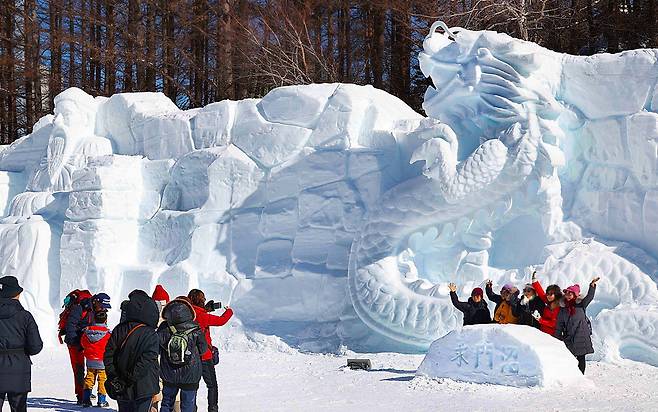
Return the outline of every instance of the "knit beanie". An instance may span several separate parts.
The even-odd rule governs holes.
[[[472,297],[477,296],[483,297],[483,290],[481,288],[477,287],[473,289],[471,295]]]
[[[565,295],[567,291],[568,292],[571,292],[575,294],[576,296],[576,297],[580,295],[580,286],[577,284],[570,286],[564,290]]]
[[[158,301],[164,301],[168,303],[169,303],[170,299],[169,295],[165,289],[159,284],[158,284],[155,289],[152,296],[152,299],[157,302]]]

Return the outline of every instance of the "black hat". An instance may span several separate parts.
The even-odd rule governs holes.
[[[19,285],[16,277],[12,276],[5,276],[0,278],[0,298],[13,298],[19,295],[23,290]]]

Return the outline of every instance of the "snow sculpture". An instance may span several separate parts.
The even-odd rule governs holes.
[[[656,159],[655,142],[644,144],[642,154],[629,143],[634,140],[656,139],[657,114],[644,111],[658,76],[656,51],[647,50],[583,58],[561,55],[494,32],[474,32],[458,28],[450,29],[438,21],[425,40],[420,58],[421,69],[434,82],[425,95],[424,108],[428,115],[445,123],[440,133],[417,148],[410,161],[424,161],[423,175],[405,181],[384,195],[378,207],[370,211],[362,231],[353,244],[349,270],[349,291],[356,313],[370,328],[397,341],[421,348],[458,326],[459,316],[446,297],[448,280],[464,285],[464,292],[490,278],[499,283],[528,281],[532,266],[544,262],[544,282],[565,285],[577,282],[585,284],[596,275],[606,278],[597,291],[597,304],[590,309],[589,316],[596,316],[601,309],[612,309],[606,316],[628,318],[621,306],[626,303],[646,305],[648,309],[658,304],[654,260],[641,251],[623,255],[614,247],[606,247],[604,239],[593,240],[586,237],[588,231],[615,237],[605,226],[619,227],[623,239],[642,246],[650,243],[643,229],[653,227],[652,207]],[[610,117],[624,126],[622,149],[591,159],[592,153],[608,151],[606,137],[620,135],[612,127],[593,136],[591,130],[601,117]],[[624,85],[626,101],[611,93],[610,83],[626,72],[634,80]],[[643,357],[658,365],[658,347],[643,341],[650,354]],[[645,325],[655,320],[655,315],[633,312],[633,318],[643,316]],[[607,322],[620,337],[621,322]],[[640,68],[639,78],[630,73],[631,66]],[[600,330],[599,340],[609,332]],[[592,92],[592,100],[582,97]],[[623,173],[616,165],[625,164]]]
[[[479,383],[487,383],[521,387],[539,386],[544,387],[561,385],[582,384],[584,377],[578,368],[577,361],[566,348],[563,343],[534,328],[517,325],[475,325],[451,332],[431,344],[427,354],[417,370],[417,375],[433,378],[448,378],[456,380]]]
[[[9,206],[8,216],[0,220],[0,237],[2,241],[0,249],[0,273],[16,276],[25,288],[23,299],[39,318],[48,318],[54,315],[51,305],[59,301],[59,295],[52,292],[59,289],[58,275],[60,266],[58,259],[61,228],[53,218],[65,207],[66,198],[52,193],[70,191],[74,172],[86,166],[88,157],[112,153],[112,146],[108,139],[94,135],[96,109],[94,98],[77,88],[70,88],[55,97],[55,117],[40,120],[34,128],[35,134],[42,130],[48,133],[47,145],[42,150],[40,158],[35,157],[27,165],[18,179],[27,191],[14,195]],[[2,152],[7,158],[11,158],[14,151],[20,152],[21,140]],[[54,324],[50,321],[42,327],[47,333],[53,333]],[[37,273],[48,274],[43,279]]]
[[[108,139],[94,135],[95,123],[95,103],[93,98],[78,88],[69,88],[55,97],[54,102],[55,104],[53,126],[45,154],[31,176],[27,189],[32,191],[53,192],[71,191],[72,172],[85,166],[87,157],[113,153],[111,143]]]
[[[31,134],[0,150],[0,261],[2,274],[14,274],[26,284],[25,305],[39,314],[40,324],[51,325],[62,296],[75,287],[103,290],[118,300],[135,287],[149,289],[162,282],[172,296],[200,286],[211,298],[232,304],[247,329],[283,335],[293,343],[312,350],[332,349],[343,343],[366,349],[426,349],[432,341],[458,327],[461,315],[449,304],[447,283],[454,280],[467,291],[490,277],[495,283],[525,283],[535,267],[543,283],[586,284],[594,275],[603,277],[588,313],[592,316],[598,355],[630,357],[658,365],[656,340],[637,337],[655,335],[658,269],[656,244],[658,107],[656,51],[646,50],[585,58],[561,55],[498,33],[448,29],[436,34],[437,24],[424,43],[420,66],[435,84],[425,94],[425,118],[393,96],[369,86],[323,84],[277,88],[259,100],[223,101],[182,112],[162,93],[128,93],[93,98],[74,88],[57,97],[55,114],[39,119]]]

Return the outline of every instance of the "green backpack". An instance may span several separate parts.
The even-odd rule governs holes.
[[[189,363],[192,353],[189,340],[190,335],[199,328],[197,327],[190,328],[186,330],[177,330],[175,326],[169,324],[168,326],[172,334],[167,345],[167,356],[171,365],[181,366]]]

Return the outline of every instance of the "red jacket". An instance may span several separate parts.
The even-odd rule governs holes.
[[[554,336],[556,328],[557,318],[560,311],[560,306],[558,305],[555,309],[551,309],[544,290],[539,282],[533,282],[533,287],[536,291],[537,295],[546,305],[541,316],[539,320],[540,328],[541,331]]]
[[[233,315],[232,309],[228,309],[220,316],[209,314],[206,309],[195,305],[192,305],[196,313],[196,319],[204,333],[208,346],[208,350],[204,353],[202,355],[201,359],[204,361],[212,359],[212,341],[210,331],[210,326],[224,326]]]
[[[104,369],[103,359],[106,346],[110,338],[111,334],[109,329],[106,325],[96,324],[85,328],[81,338],[81,344],[88,368],[97,369]]]

